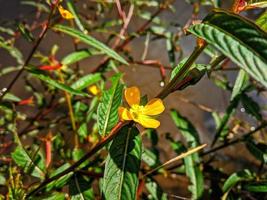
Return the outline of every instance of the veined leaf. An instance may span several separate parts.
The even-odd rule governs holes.
[[[61,25],[57,25],[53,27],[54,30],[62,32],[67,34],[78,39],[87,44],[99,50],[114,59],[124,64],[128,65],[127,61],[114,51],[107,46],[101,42],[92,37],[81,32],[77,30],[67,26]]]
[[[72,88],[76,90],[82,90],[89,86],[90,85],[91,85],[99,81],[100,79],[101,81],[101,75],[100,73],[97,73],[93,74],[89,74],[84,76],[79,79],[74,83],[71,85],[71,89]]]
[[[62,59],[61,63],[64,65],[70,65],[74,63],[78,62],[93,55],[101,54],[99,53],[101,52],[94,50],[88,49],[84,49],[82,50],[76,51],[72,53],[69,54]]]
[[[26,151],[22,146],[20,143],[19,143],[12,155],[13,160],[15,161],[18,166],[22,167],[25,172],[30,174],[35,177],[42,179],[46,178],[45,177],[45,167],[44,160],[37,151],[31,154]]]
[[[91,187],[91,183],[79,174],[75,174],[70,181],[69,188],[71,199],[72,200],[93,200],[95,199],[93,193],[93,191]]]
[[[243,69],[247,72],[255,79],[262,83],[267,88],[267,35],[264,31],[260,29],[253,23],[241,16],[230,13],[223,11],[217,10],[208,15],[203,21],[203,23],[191,26],[188,31],[205,40],[209,43],[213,45],[224,54],[230,58],[234,62]]]
[[[186,174],[189,178],[191,182],[191,186],[190,184],[189,189],[191,191],[192,195],[192,199],[199,199],[202,197],[204,190],[204,180],[203,175],[200,168],[201,167],[196,164],[199,162],[199,158],[198,153],[193,153],[195,154],[190,155],[185,158],[184,158]],[[191,148],[197,147],[200,144],[198,134],[196,130],[192,124],[184,117],[180,115],[181,114],[174,110],[171,111],[171,116],[175,124],[185,138],[187,142],[188,147]]]
[[[120,82],[121,74],[117,74],[111,78],[112,86],[111,88],[103,93],[101,101],[99,104],[97,112],[97,120],[98,124],[99,132],[102,136],[104,136],[115,126],[119,119],[118,113],[118,109],[121,103],[122,99],[122,92],[123,86]]]
[[[88,94],[74,89],[66,85],[52,79],[51,78],[40,71],[38,70],[28,69],[28,70],[32,75],[41,80],[53,86],[58,89],[62,90],[74,95],[86,96],[90,96]]]
[[[109,154],[106,162],[104,176],[103,187],[103,191],[104,199],[111,200],[136,200],[136,195],[138,183],[138,174],[140,166],[142,150],[140,149],[142,148],[141,137],[137,128],[129,125],[122,128],[118,134],[114,139],[109,149]]]

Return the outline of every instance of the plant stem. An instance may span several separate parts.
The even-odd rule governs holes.
[[[26,199],[35,194],[48,184],[57,179],[73,171],[85,161],[96,153],[101,149],[116,136],[120,129],[129,123],[130,122],[119,122],[111,131],[109,135],[105,137],[98,143],[86,154],[83,157],[68,168],[60,173],[52,177],[45,180],[36,188],[26,195]]]
[[[47,32],[49,28],[50,22],[51,20],[56,7],[57,7],[58,1],[53,5],[51,6],[51,10],[48,18],[46,23],[43,28],[42,32],[40,33],[39,37],[35,43],[29,54],[27,58],[22,66],[22,67],[17,73],[13,79],[9,84],[5,90],[0,97],[0,102],[6,94],[10,91],[18,79],[24,71],[26,66],[28,65],[34,54]]]
[[[166,86],[157,96],[159,98],[163,99],[169,95],[169,94],[173,92],[173,90],[179,82],[180,81],[181,81],[188,70],[192,65],[205,48],[207,46],[206,42],[204,45],[199,45],[196,47],[179,72]]]
[[[248,137],[249,137],[258,131],[266,127],[267,127],[267,123],[263,123],[263,124],[259,126],[254,130],[247,133],[240,138],[238,138],[234,140],[230,141],[232,142],[225,143],[221,145],[209,150],[209,151],[204,152],[201,154],[199,155],[204,156],[210,154],[227,147],[237,143],[246,141]]]
[[[75,148],[78,148],[79,144],[79,141],[77,131],[76,122],[74,114],[72,105],[71,101],[71,97],[69,93],[65,91],[64,92],[67,103],[69,112],[70,120],[71,120],[72,128],[74,132],[75,136],[74,134],[74,144]],[[65,81],[63,75],[60,69],[59,71],[59,78],[60,80],[64,85]]]

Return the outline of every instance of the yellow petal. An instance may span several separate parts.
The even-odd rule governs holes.
[[[140,91],[138,87],[129,87],[131,88],[126,88],[124,93],[125,97],[126,100],[129,105],[130,106],[135,105],[139,105],[140,103]]]
[[[92,85],[88,87],[89,92],[96,96],[96,95],[100,94],[100,90],[96,85]]]
[[[138,122],[140,124],[145,128],[158,128],[160,126],[160,122],[158,120],[154,119],[153,118],[146,115],[138,115],[138,120],[135,121]]]
[[[121,121],[128,120],[132,120],[132,118],[131,113],[128,111],[129,110],[123,107],[119,107],[118,111],[119,113],[119,117]]]
[[[60,5],[58,7],[59,12],[62,17],[62,18],[67,19],[73,19],[74,17],[72,13],[65,9]]]
[[[148,115],[157,115],[161,113],[165,110],[165,108],[161,99],[157,98],[153,98],[155,99],[151,99],[146,105],[143,109],[143,114]]]

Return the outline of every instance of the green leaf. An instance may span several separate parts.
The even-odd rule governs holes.
[[[136,127],[132,127],[129,125],[122,128],[118,134],[114,139],[109,149],[109,155],[108,155],[105,167],[103,186],[103,191],[104,199],[111,200],[122,200],[126,199],[132,200],[136,199],[136,195],[138,183],[138,175],[140,166],[142,150],[141,151],[142,146],[140,133]]]
[[[191,183],[192,184],[188,187],[192,194],[192,199],[199,199],[202,197],[204,190],[204,180],[203,175],[201,171],[200,166],[198,166],[199,158],[198,153],[193,153],[195,154],[190,155],[185,158],[184,158],[186,174],[189,178]],[[188,147],[191,148],[197,147],[200,143],[198,134],[196,130],[190,121],[189,121],[179,113],[175,110],[171,110],[171,116],[176,126],[180,131],[183,136],[185,137],[187,144]]]
[[[241,97],[241,101],[245,109],[245,112],[253,116],[258,120],[262,120],[261,109],[258,103],[253,100],[252,98],[245,94],[242,94]]]
[[[253,178],[253,176],[250,171],[246,169],[247,170],[245,170],[238,172],[233,173],[225,182],[223,186],[223,191],[224,193],[227,192],[237,184],[242,181],[249,180],[252,178]]]
[[[65,194],[63,193],[54,192],[54,193],[44,196],[40,197],[34,197],[34,199],[32,198],[34,200],[65,200]]]
[[[79,136],[84,139],[88,136],[88,134],[87,123],[82,123],[79,128],[77,132],[78,132]]]
[[[33,69],[28,69],[29,72],[35,77],[53,86],[58,89],[62,90],[74,95],[87,96],[87,97],[90,96],[86,93],[79,91],[76,90],[66,85],[52,79],[48,76],[43,73],[42,71]]]
[[[12,158],[16,163],[18,166],[22,167],[25,172],[30,174],[35,177],[42,179],[46,178],[45,177],[45,172],[44,167],[45,167],[43,158],[42,157],[38,152],[28,153],[23,147],[19,141],[18,144],[18,145],[15,150],[12,154]]]
[[[99,131],[99,133],[103,136],[104,136],[115,126],[119,119],[118,113],[118,109],[121,104],[122,100],[122,92],[123,86],[120,82],[121,74],[117,74],[111,78],[112,86],[111,88],[103,93],[101,101],[99,104],[97,112],[97,120]]]
[[[80,30],[81,31],[85,33],[87,32],[82,22],[75,6],[73,0],[67,0],[66,3],[69,10],[73,15],[74,16],[74,20],[77,26]]]
[[[25,64],[24,63],[23,56],[21,52],[15,47],[9,44],[7,44],[4,42],[0,41],[0,48],[2,48],[8,51],[11,56],[16,59],[17,63],[21,65]]]
[[[267,31],[267,11],[266,11],[256,20],[256,24],[260,27],[265,31]]]
[[[100,73],[97,73],[93,74],[89,74],[84,76],[79,79],[74,83],[71,85],[71,89],[72,88],[76,90],[82,90],[88,87],[88,86],[93,84],[101,80],[101,75]]]
[[[252,183],[246,184],[244,187],[244,189],[249,191],[251,192],[266,193],[267,193],[267,182],[265,181],[266,182]]]
[[[67,174],[54,181],[50,183],[46,186],[46,191],[49,191],[55,188],[61,188],[65,185],[66,185],[70,178],[72,177],[73,173],[74,172],[71,172]],[[69,167],[70,167],[70,164],[68,163],[66,163],[64,164],[56,169],[56,170],[53,171],[49,177],[51,177],[55,176],[63,171]]]
[[[91,185],[90,181],[87,180],[82,176],[78,174],[75,174],[70,181],[69,187],[69,191],[71,199],[72,200],[93,200],[95,199]]]
[[[26,5],[32,6],[37,8],[41,11],[43,11],[49,13],[50,11],[50,10],[45,4],[36,2],[34,1],[22,1],[21,4]]]
[[[196,84],[204,75],[207,69],[208,68],[204,65],[200,64],[193,64],[187,71],[181,79],[181,81],[177,83],[176,89],[177,88],[179,89],[177,90],[182,90],[188,86]],[[172,71],[170,79],[170,81],[178,74],[183,67],[186,62],[188,58],[184,58]]]
[[[0,185],[6,185],[6,179],[4,175],[5,174],[0,173]]]
[[[267,162],[267,145],[263,143],[259,143],[257,144],[251,140],[247,140],[246,144],[247,148],[252,155],[257,159],[266,164]]]
[[[101,51],[112,58],[124,64],[128,65],[127,61],[114,51],[101,42],[92,37],[81,32],[77,30],[67,26],[61,25],[57,25],[53,27],[54,30],[62,32],[67,34],[78,39],[87,44]]]
[[[145,183],[147,189],[150,194],[148,198],[150,199],[157,200],[167,200],[168,198],[167,199],[167,194],[162,191],[162,190],[156,181],[154,181],[151,179],[147,179],[146,185]]]
[[[243,70],[241,69],[239,72],[239,73],[236,79],[232,94],[231,95],[231,100],[232,100],[237,96],[241,94],[246,88],[248,85],[249,81],[249,77],[247,73]]]
[[[100,52],[95,50],[88,49],[84,49],[82,50],[76,51],[69,54],[62,59],[61,63],[64,65],[70,65],[74,63],[78,62],[89,57],[91,57],[91,56],[100,54]]]
[[[145,148],[142,154],[142,159],[148,166],[153,168],[154,167],[158,165],[159,163],[159,159],[158,155],[157,155],[152,151],[146,148]]]
[[[267,88],[267,34],[250,21],[243,17],[239,15],[237,15],[223,11],[217,10],[208,15],[203,21],[203,23],[194,25],[190,27],[188,31],[205,40],[209,43],[213,45],[224,54],[230,58],[234,62],[243,69],[247,72],[255,79],[262,83]]]
[[[20,32],[25,39],[30,42],[33,42],[34,40],[34,38],[32,34],[28,29],[23,23],[19,23],[18,26],[18,28]]]
[[[181,133],[185,138],[189,146],[187,147],[192,148],[196,147],[200,144],[199,140],[199,137],[197,132],[195,128],[189,120],[181,115],[178,111],[174,110],[171,110],[171,116],[177,128],[179,129]]]
[[[226,112],[222,118],[223,119],[219,120],[219,126],[218,124],[214,139],[213,140],[212,145],[214,145],[219,138],[223,139],[227,136],[229,132],[227,126],[227,124],[229,120],[235,112],[238,105],[239,104],[240,96],[238,95],[231,101],[226,110]]]

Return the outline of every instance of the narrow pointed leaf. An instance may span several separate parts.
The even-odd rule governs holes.
[[[100,79],[101,81],[101,75],[100,73],[97,73],[93,74],[89,74],[84,76],[79,79],[74,83],[71,85],[71,89],[72,88],[76,90],[82,90],[89,86],[90,85],[91,85],[99,81]]]
[[[188,156],[184,158],[186,175],[189,177],[191,183],[192,184],[188,187],[192,194],[192,199],[199,199],[202,197],[204,190],[204,180],[202,172],[199,165],[198,164],[199,160],[199,156],[197,152],[193,154]],[[196,147],[200,144],[198,134],[196,130],[190,121],[189,121],[179,113],[177,111],[173,110],[171,112],[171,116],[175,124],[182,134],[186,140],[188,148],[192,148]]]
[[[67,26],[61,25],[57,25],[53,27],[54,30],[62,32],[67,34],[78,39],[87,44],[99,50],[114,59],[124,64],[128,65],[127,61],[114,51],[104,44],[103,43],[88,35],[87,35],[80,31]]]
[[[48,76],[41,72],[37,70],[28,69],[29,72],[35,77],[53,86],[58,89],[62,90],[74,95],[86,96],[90,96],[88,94],[74,89],[68,86],[57,81],[52,79]]]
[[[101,53],[100,52],[95,50],[95,51],[88,49],[84,49],[82,50],[76,51],[69,54],[62,59],[61,64],[66,65],[70,65],[74,63],[78,62],[82,60],[92,56],[92,55],[96,55]]]

